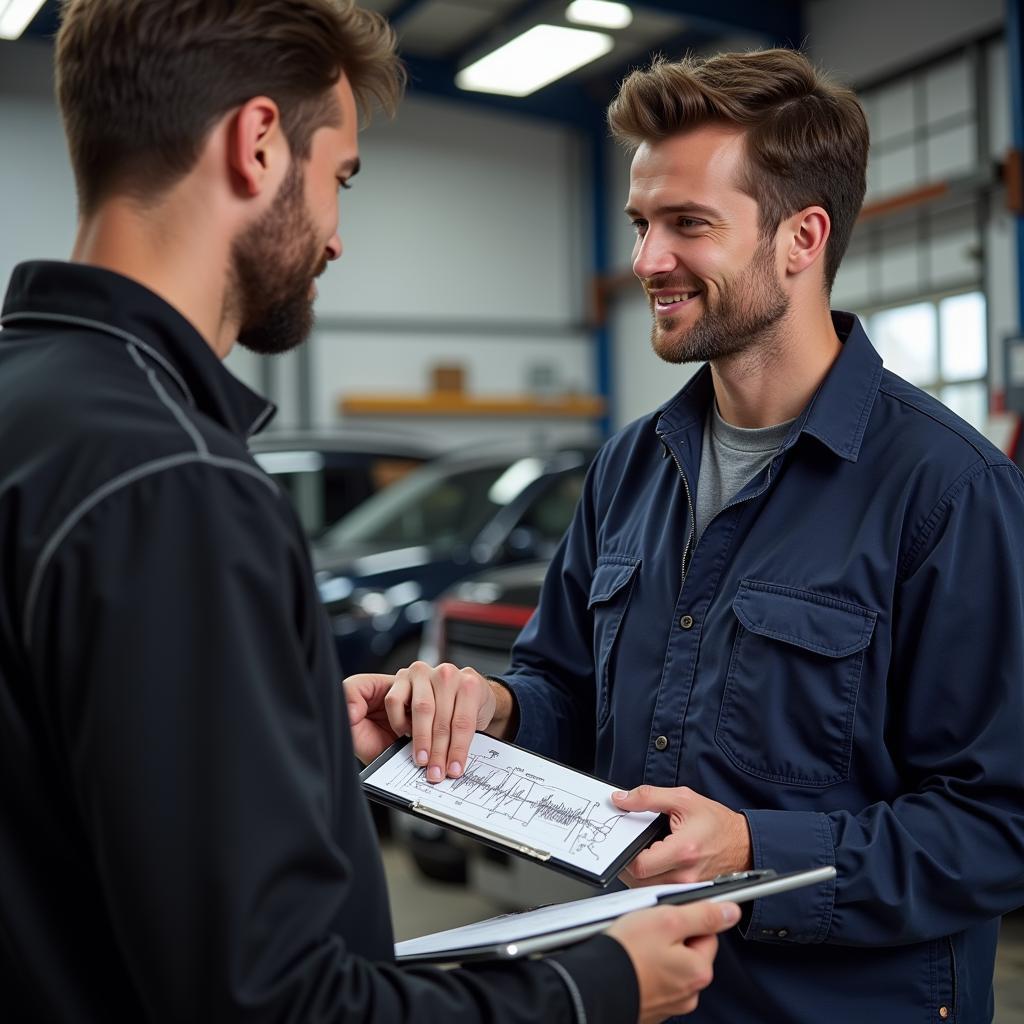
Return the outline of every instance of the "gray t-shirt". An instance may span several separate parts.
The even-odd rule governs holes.
[[[696,510],[696,539],[698,540],[713,517],[741,490],[743,486],[766,466],[781,447],[794,420],[763,428],[742,428],[731,425],[722,419],[717,409],[717,403],[712,402],[703,436],[701,465],[697,487]]]

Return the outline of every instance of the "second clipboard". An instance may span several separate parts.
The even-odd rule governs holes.
[[[507,915],[487,921],[397,943],[395,947],[396,961],[401,964],[445,964],[474,962],[484,960],[508,960],[545,954],[580,942],[607,929],[621,914],[645,908],[638,904],[603,914],[597,909],[602,902],[610,898],[606,895],[562,905],[566,910],[594,904],[596,910],[589,921],[562,927],[550,912],[561,909],[557,906]],[[780,874],[769,869],[741,872],[704,886],[651,898],[648,907],[663,903],[677,904],[703,901],[716,902],[731,901],[743,903],[806,886],[830,882],[836,877],[835,867],[828,866]],[[500,938],[491,934],[485,941],[480,941],[480,928],[496,925],[506,934]],[[632,891],[641,896],[643,889]]]

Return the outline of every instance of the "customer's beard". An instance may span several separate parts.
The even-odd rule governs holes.
[[[748,350],[773,331],[789,310],[789,299],[776,278],[771,240],[766,238],[758,247],[742,274],[721,291],[716,308],[708,306],[708,294],[705,290],[697,300],[704,303],[703,313],[688,329],[681,325],[681,318],[656,318],[652,327],[651,343],[657,355],[667,362],[675,364],[716,360]]]
[[[295,348],[308,338],[313,326],[313,300],[310,293],[313,280],[326,266],[326,258],[319,255],[314,226],[306,209],[303,180],[298,161],[292,165],[271,206],[259,220],[244,230],[233,242],[229,311],[239,321],[237,340],[242,346],[261,354],[280,354]]]

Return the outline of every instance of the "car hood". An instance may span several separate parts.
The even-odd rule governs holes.
[[[442,596],[459,601],[486,604],[494,603],[532,608],[536,606],[549,563],[545,561],[533,561],[519,564],[492,568],[476,574],[454,585]]]
[[[381,575],[393,572],[405,572],[438,560],[438,554],[428,546],[417,546],[397,549],[387,545],[361,543],[347,545],[341,548],[326,548],[314,544],[311,552],[314,570],[318,573],[324,572],[356,578]]]

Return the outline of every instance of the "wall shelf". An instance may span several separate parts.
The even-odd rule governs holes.
[[[517,417],[596,418],[605,415],[606,403],[600,396],[578,395],[553,396],[549,400],[530,396],[499,396],[475,397],[459,393],[446,393],[441,392],[419,396],[374,394],[341,395],[337,404],[338,411],[344,415],[454,417]]]

